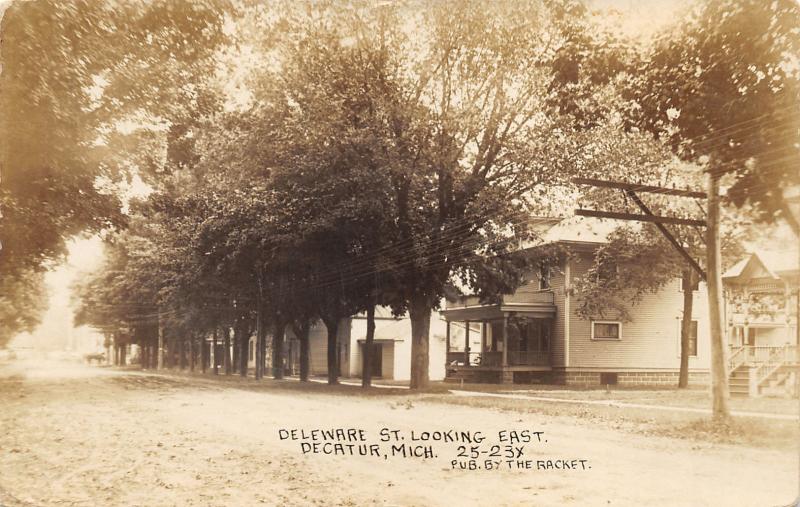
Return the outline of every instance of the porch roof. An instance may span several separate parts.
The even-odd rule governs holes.
[[[447,321],[485,321],[501,319],[511,313],[532,318],[553,318],[556,314],[556,305],[549,303],[497,303],[499,304],[475,305],[466,305],[462,307],[450,307],[440,312]]]
[[[374,338],[373,343],[379,344],[394,343],[397,341],[403,341],[391,338]],[[366,342],[366,338],[359,338],[358,340],[357,338],[357,343],[361,344],[365,344]]]

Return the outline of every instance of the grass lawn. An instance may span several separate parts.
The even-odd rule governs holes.
[[[573,386],[530,386],[467,384],[462,388],[460,384],[445,384],[453,389],[508,394],[520,394],[540,397],[577,400],[601,400],[678,407],[711,409],[711,393],[708,387],[695,387],[687,389],[678,389],[674,387],[642,388],[626,388],[612,387],[608,390],[604,387],[577,388]],[[794,415],[800,413],[800,402],[796,399],[772,397],[751,398],[747,397],[731,397],[730,402],[731,411],[772,413]]]
[[[363,389],[359,386],[347,385],[330,386],[319,382],[302,383],[295,380],[274,380],[267,378],[261,381],[248,377],[193,373],[169,370],[164,372],[171,378],[222,384],[241,389],[325,394],[361,397],[381,397],[389,399],[393,406],[405,406],[421,403],[467,406],[510,413],[539,414],[568,418],[573,422],[648,435],[695,440],[700,446],[715,443],[735,444],[780,449],[795,448],[800,437],[800,422],[791,420],[778,420],[753,417],[734,417],[728,422],[719,424],[712,421],[710,416],[703,414],[641,408],[565,403],[485,397],[469,397],[452,395],[450,389],[576,400],[606,400],[660,406],[711,409],[711,395],[707,388],[680,390],[671,387],[644,389],[624,388],[611,389],[550,386],[524,386],[433,382],[428,390],[413,393],[403,388],[377,388]],[[731,398],[731,409],[735,411],[793,415],[800,411],[798,400],[777,398]],[[341,379],[350,382],[358,382],[358,379]]]
[[[782,449],[797,448],[800,436],[800,422],[796,420],[780,420],[755,417],[733,417],[728,422],[715,423],[709,415],[696,413],[631,407],[622,407],[486,397],[473,397],[433,394],[421,398],[427,402],[463,405],[479,407],[513,413],[536,413],[564,417],[593,426],[597,425],[641,434],[695,440],[699,443],[723,443]],[[705,390],[685,390],[669,389],[647,390],[565,390],[505,390],[496,392],[522,394],[532,396],[576,400],[607,400],[661,406],[711,409],[711,394]],[[760,412],[791,415],[798,414],[798,399],[749,398],[736,398],[731,400],[732,411],[751,412]]]

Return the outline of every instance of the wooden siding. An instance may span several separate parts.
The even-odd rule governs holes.
[[[556,307],[556,314],[554,320],[552,331],[551,346],[551,366],[566,366],[565,347],[565,326],[564,317],[565,313],[566,283],[565,274],[564,270],[566,261],[562,261],[558,269],[555,268],[551,269],[551,288],[553,295],[553,302]]]
[[[320,321],[311,327],[309,334],[309,353],[310,371],[312,375],[323,375],[327,374],[327,331],[325,326]]]
[[[309,353],[310,371],[312,375],[327,375],[327,329],[323,323],[317,322],[312,327],[309,333],[310,355]],[[350,376],[350,319],[343,319],[340,324],[338,330],[338,340],[342,350],[341,376],[346,377]]]
[[[575,313],[575,297],[571,297],[569,368],[602,368],[607,370],[678,368],[680,363],[680,319],[682,314],[683,294],[680,290],[680,281],[677,277],[658,292],[645,295],[641,302],[628,308],[632,321],[622,323],[621,340],[591,340],[591,321],[579,318]],[[690,358],[689,368],[708,369],[710,362],[710,346],[705,283],[700,283],[700,289],[694,293],[693,319],[698,321],[698,356]],[[570,268],[572,280],[585,274],[592,261],[591,254],[581,254],[570,259]],[[596,320],[618,320],[613,316],[597,316]]]

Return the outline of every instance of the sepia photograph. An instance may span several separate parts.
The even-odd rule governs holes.
[[[800,3],[796,0],[0,0],[0,507],[279,507],[800,506]]]

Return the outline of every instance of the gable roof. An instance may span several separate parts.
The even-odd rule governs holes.
[[[722,278],[731,280],[736,279],[765,278],[769,278],[778,279],[779,277],[772,272],[761,259],[757,253],[751,253],[746,257],[739,261],[722,275]]]
[[[797,251],[755,251],[747,254],[747,256],[739,261],[725,272],[721,277],[730,281],[738,279],[744,280],[755,278],[766,278],[779,279],[781,275],[786,276],[798,272],[798,266]]]
[[[756,252],[758,256],[767,267],[774,273],[779,274],[798,270],[798,250],[796,247],[793,249],[775,251],[768,251],[760,250]]]

